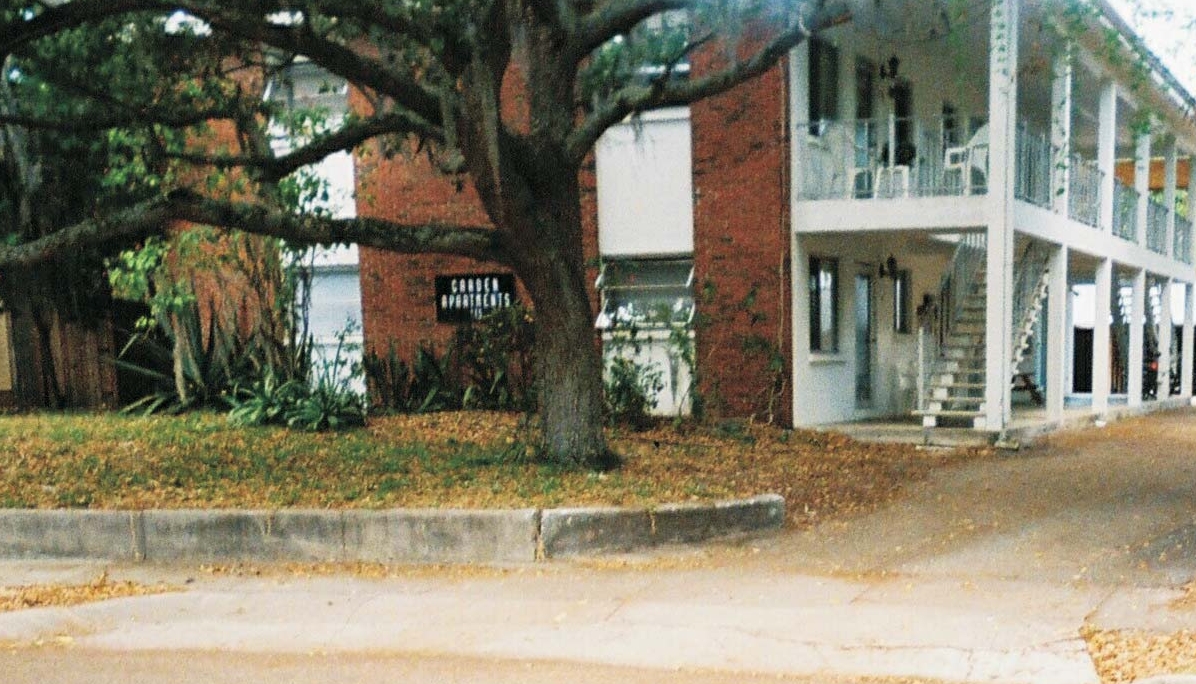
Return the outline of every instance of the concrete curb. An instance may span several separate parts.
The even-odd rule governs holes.
[[[179,561],[360,561],[394,563],[512,563],[646,549],[665,544],[696,543],[719,538],[779,530],[784,518],[784,499],[777,495],[764,495],[742,500],[690,505],[666,505],[654,509],[596,508],[489,510],[420,509],[364,510],[259,510],[205,509],[117,511],[0,509],[0,559],[79,559],[162,562]]]

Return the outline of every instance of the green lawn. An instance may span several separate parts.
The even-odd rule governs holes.
[[[774,492],[787,496],[792,523],[805,524],[831,514],[871,507],[891,497],[906,482],[918,479],[950,457],[929,456],[910,447],[859,444],[839,436],[754,426],[716,429],[662,427],[648,432],[612,434],[612,444],[627,460],[621,471],[602,474],[579,472],[534,463],[527,457],[517,416],[498,413],[462,412],[412,416],[372,417],[369,428],[339,433],[310,434],[277,428],[236,428],[214,413],[139,418],[105,414],[37,414],[0,417],[0,507],[43,508],[318,507],[517,507],[604,504],[637,505],[719,499]]]

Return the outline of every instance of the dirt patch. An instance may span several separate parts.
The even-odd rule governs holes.
[[[1164,634],[1135,630],[1101,630],[1087,625],[1081,632],[1100,678],[1106,684],[1118,684],[1163,674],[1187,674],[1196,673],[1196,632],[1185,630],[1168,634]]]
[[[163,584],[153,585],[144,585],[130,581],[112,581],[105,571],[89,583],[78,585],[52,584],[40,584],[0,588],[0,612],[5,612],[43,607],[62,607],[126,597],[152,595],[178,591],[182,589]]]

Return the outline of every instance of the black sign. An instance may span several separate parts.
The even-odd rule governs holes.
[[[490,312],[512,306],[516,302],[515,281],[513,274],[490,273],[486,274],[467,274],[435,277],[435,302],[437,323],[464,323],[480,319]]]

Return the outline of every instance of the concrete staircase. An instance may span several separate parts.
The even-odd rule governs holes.
[[[944,420],[969,423],[974,429],[985,429],[986,317],[986,273],[982,253],[973,252],[952,258],[953,284],[947,284],[952,302],[948,330],[941,346],[929,361],[931,370],[924,381],[923,396],[920,407],[914,414],[920,416],[924,427],[936,427]],[[1019,377],[1021,365],[1030,349],[1045,302],[1049,277],[1049,253],[1040,245],[1030,244],[1015,267],[1015,297],[1009,375],[1011,385]],[[960,259],[979,260],[970,266],[959,267]],[[959,278],[959,271],[968,274],[966,278]]]
[[[915,411],[925,427],[936,427],[943,418],[956,422],[969,422],[976,429],[984,429],[986,353],[985,317],[986,285],[985,272],[982,265],[975,273],[976,277],[963,291],[954,294],[958,299],[952,322],[935,359],[924,390],[923,408]]]

